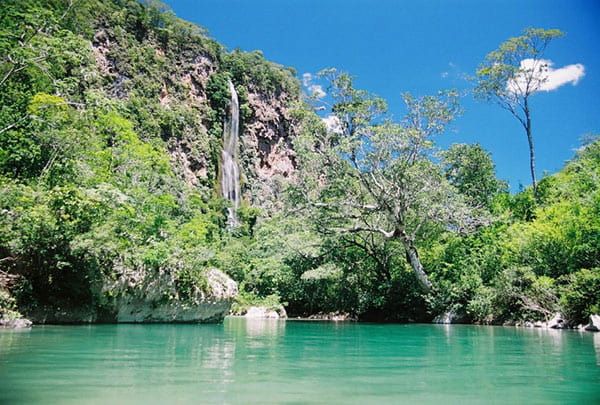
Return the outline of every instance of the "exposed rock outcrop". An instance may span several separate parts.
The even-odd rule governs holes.
[[[585,326],[585,330],[590,331],[596,332],[600,331],[600,315],[596,315],[594,314],[589,316],[589,322],[587,326]]]
[[[547,322],[547,326],[548,328],[557,329],[566,329],[568,326],[567,322],[563,319],[563,317],[560,313],[556,313],[552,319]]]
[[[290,115],[289,105],[292,101],[290,96],[284,92],[272,93],[265,93],[251,89],[248,94],[248,103],[252,111],[252,118],[244,124],[241,140],[242,154],[242,160],[247,181],[245,189],[245,198],[254,204],[263,208],[270,209],[276,208],[276,202],[282,183],[293,177],[296,168],[295,155],[292,146],[292,141],[296,134],[297,129]]]
[[[465,322],[465,315],[457,312],[453,310],[450,310],[436,316],[432,321],[432,323],[437,324],[452,324],[461,323]]]
[[[13,329],[18,329],[29,328],[32,326],[32,322],[29,320],[25,318],[21,318],[11,319],[2,317],[1,319],[0,317],[0,327],[8,328]]]
[[[167,272],[151,275],[140,272],[135,274],[124,274],[113,284],[105,286],[105,291],[116,297],[97,307],[82,306],[75,308],[40,308],[28,314],[34,323],[92,323],[96,322],[145,323],[179,322],[194,323],[221,322],[229,312],[232,303],[238,292],[237,284],[224,273],[216,269],[212,269],[206,272],[206,288],[195,288],[184,296],[177,291],[177,284],[173,275]]]
[[[207,85],[212,75],[221,72],[220,62],[198,44],[190,44],[189,48],[175,54],[162,49],[156,38],[150,36],[144,40],[147,45],[155,48],[156,60],[169,66],[169,70],[154,79],[160,80],[160,90],[156,95],[156,101],[161,109],[184,111],[188,118],[177,136],[171,136],[167,133],[163,134],[174,168],[187,184],[194,187],[203,186],[209,188],[216,179],[217,166],[209,144],[216,141],[209,135],[211,110]],[[240,144],[240,167],[244,178],[243,197],[253,205],[266,209],[276,208],[277,198],[283,182],[292,177],[296,166],[292,142],[297,130],[289,108],[299,95],[289,94],[281,88],[268,90],[249,83],[246,87],[245,107],[250,109],[250,115],[241,123]],[[114,56],[124,53],[118,37],[111,29],[100,27],[92,39],[92,53],[110,95],[119,99],[126,99],[132,86],[131,77],[133,73],[126,70],[132,63],[124,63]],[[189,117],[195,117],[191,122]]]
[[[167,277],[159,277],[140,288],[132,294],[125,294],[118,300],[116,322],[125,322],[141,323],[150,322],[220,322],[228,313],[232,302],[238,292],[236,283],[226,275],[217,269],[212,269],[207,272],[206,276],[208,287],[208,292],[197,289],[189,297],[183,298],[176,297],[174,289],[175,283]]]
[[[279,319],[287,319],[287,314],[283,306],[281,306],[275,309],[264,307],[257,306],[253,306],[248,308],[244,316],[247,318],[256,318]]]

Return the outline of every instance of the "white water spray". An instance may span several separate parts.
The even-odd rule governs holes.
[[[222,160],[222,171],[221,186],[223,197],[231,202],[231,207],[228,207],[228,214],[227,223],[230,228],[238,227],[239,223],[237,216],[237,210],[240,204],[240,199],[239,168],[237,162],[238,139],[239,133],[239,107],[238,96],[235,90],[233,83],[229,81],[229,88],[231,95],[229,115],[226,119],[224,125],[223,141]]]

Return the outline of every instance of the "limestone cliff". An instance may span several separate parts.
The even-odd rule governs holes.
[[[238,91],[244,95],[242,102],[245,112],[241,122],[240,149],[243,195],[245,201],[252,205],[268,209],[274,207],[283,182],[293,178],[295,163],[292,141],[297,132],[297,126],[290,114],[291,105],[299,100],[299,88],[296,80],[289,71],[280,66],[267,61],[259,53],[227,52],[220,48],[216,54],[203,43],[188,44],[185,49],[171,49],[162,45],[152,34],[138,42],[140,46],[148,50],[156,67],[155,71],[138,72],[123,48],[125,42],[133,40],[125,34],[100,26],[93,36],[92,46],[94,58],[102,76],[102,85],[109,94],[120,99],[127,99],[130,92],[139,92],[139,88],[150,80],[155,82],[156,92],[147,95],[157,115],[170,114],[177,123],[176,128],[158,128],[171,157],[172,163],[180,177],[189,185],[207,190],[214,186],[218,178],[220,138],[223,122],[224,106],[214,106],[215,91],[208,88],[211,77],[216,74],[226,74],[231,77]],[[261,82],[253,78],[256,68],[271,76],[268,82]]]

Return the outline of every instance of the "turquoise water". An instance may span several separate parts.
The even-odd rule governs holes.
[[[257,320],[230,318],[220,325],[116,325],[35,327],[29,332],[0,331],[0,403],[86,404],[211,403],[376,403],[592,403],[600,398],[600,334],[504,327],[333,323]]]

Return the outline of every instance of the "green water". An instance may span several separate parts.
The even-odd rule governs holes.
[[[84,404],[89,403],[118,404],[181,403],[477,403],[593,403],[600,398],[600,334],[561,331],[496,327],[295,322],[230,318],[220,325],[117,325],[37,327],[28,332],[0,331],[0,403]]]

